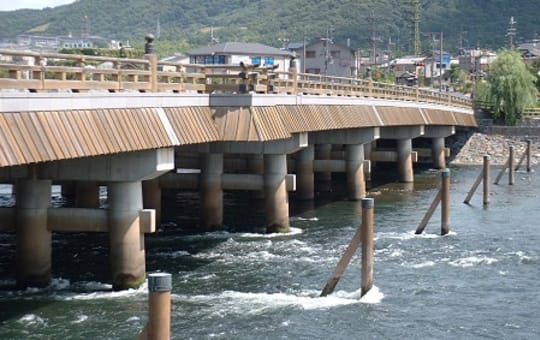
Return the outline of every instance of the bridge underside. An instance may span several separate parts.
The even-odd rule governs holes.
[[[223,190],[249,190],[264,201],[266,217],[260,229],[268,232],[289,230],[288,192],[295,191],[297,199],[310,200],[315,197],[315,177],[329,179],[332,173],[345,173],[349,198],[355,200],[365,197],[372,162],[395,162],[400,182],[414,181],[413,164],[421,154],[431,156],[435,167],[445,168],[444,140],[457,129],[477,126],[471,111],[463,108],[417,103],[340,97],[232,95],[169,96],[152,94],[78,95],[43,96],[42,102],[21,95],[3,98],[0,116],[0,183],[12,184],[17,195],[15,208],[0,208],[0,230],[17,232],[17,281],[20,286],[46,284],[51,272],[51,231],[109,232],[114,288],[122,289],[138,285],[145,276],[144,233],[153,232],[160,218],[162,188],[198,190],[201,202],[199,230],[216,230],[223,226]],[[51,208],[50,192],[52,183],[61,184],[66,190],[71,189],[76,197],[74,208]],[[432,141],[430,150],[414,150],[412,142],[416,137]],[[107,187],[108,209],[99,209],[99,185]],[[390,147],[379,147],[377,141],[391,141]]]

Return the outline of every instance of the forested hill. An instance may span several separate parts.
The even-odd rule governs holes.
[[[281,47],[285,41],[300,41],[329,35],[337,42],[345,44],[349,38],[351,48],[366,49],[369,45],[369,36],[374,36],[377,46],[394,50],[412,51],[413,14],[411,0],[151,0],[78,0],[73,4],[41,10],[21,10],[10,12],[0,12],[0,36],[9,37],[24,33],[53,35],[82,34],[98,35],[108,39],[127,40],[142,45],[144,36],[148,33],[157,33],[159,21],[159,40],[156,46],[162,51],[180,51],[209,44],[212,36],[220,41],[241,41],[258,42]],[[511,16],[516,20],[517,40],[534,38],[536,33],[540,33],[540,0],[422,0],[421,32],[444,32],[445,44],[451,50],[462,43],[464,47],[485,47],[498,48],[506,46],[506,33]],[[422,49],[430,49],[432,42],[427,34],[422,34]]]

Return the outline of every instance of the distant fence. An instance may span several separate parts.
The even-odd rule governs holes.
[[[472,104],[470,98],[452,93],[438,92],[420,88],[374,82],[370,80],[327,76],[317,74],[299,73],[294,69],[290,72],[276,71],[269,67],[252,67],[247,70],[235,65],[196,65],[158,61],[156,55],[146,55],[144,59],[133,59],[78,55],[0,50],[0,89],[12,89],[33,92],[64,91],[76,92],[97,91],[119,92],[124,91],[157,92],[240,93],[245,92],[326,95],[348,96],[415,101],[470,108]]]

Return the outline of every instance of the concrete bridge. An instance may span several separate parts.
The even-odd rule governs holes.
[[[298,73],[293,61],[289,72],[280,72],[267,68],[242,69],[231,66],[185,65],[158,62],[155,54],[139,60],[51,54],[26,53],[0,50],[2,61],[0,65],[0,184],[10,184],[16,197],[16,206],[0,208],[0,232],[16,232],[16,279],[19,286],[47,285],[51,274],[51,232],[109,232],[113,288],[123,289],[139,285],[145,278],[144,234],[155,232],[161,213],[161,189],[168,188],[199,190],[201,206],[199,229],[203,231],[219,229],[223,223],[223,190],[256,190],[265,202],[266,220],[262,228],[268,232],[283,232],[289,229],[289,192],[294,190],[296,199],[313,200],[315,191],[315,174],[324,179],[338,172],[345,173],[349,198],[355,200],[364,198],[366,176],[370,176],[370,162],[394,162],[399,181],[414,181],[413,164],[421,156],[430,156],[435,168],[445,168],[445,139],[458,129],[476,126],[470,101],[463,97],[413,88],[380,84],[369,81]],[[51,208],[51,188],[53,184],[61,185],[64,194],[75,196],[73,207]],[[99,187],[107,187],[107,204],[100,208]],[[422,138],[431,148],[415,150],[412,143]],[[19,65],[18,60],[30,60],[29,65]]]

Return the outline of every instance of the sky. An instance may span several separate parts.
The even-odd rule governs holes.
[[[0,0],[0,11],[8,11],[25,8],[40,9],[47,7],[54,7],[75,2],[75,0]]]

